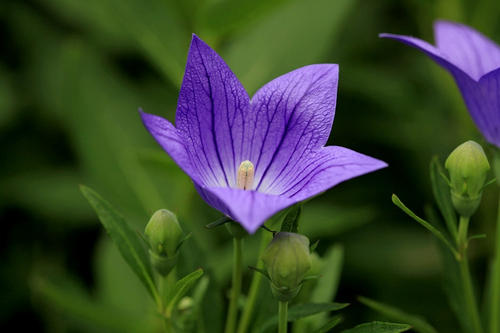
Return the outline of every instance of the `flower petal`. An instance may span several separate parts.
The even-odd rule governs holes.
[[[288,198],[274,195],[270,195],[255,191],[249,191],[237,189],[216,187],[214,188],[205,188],[197,186],[198,191],[207,203],[213,207],[219,210],[241,224],[249,233],[253,233],[268,219],[278,212],[296,202]]]
[[[485,75],[477,82],[464,75],[455,75],[455,79],[464,99],[470,114],[480,131],[488,142],[500,147],[500,68]]]
[[[240,82],[218,54],[197,37],[193,35],[182,85],[179,96],[176,117],[176,125],[183,140],[193,165],[202,179],[204,186],[234,186],[236,181],[237,164],[236,157],[241,155],[240,149],[242,145],[244,123],[248,113],[249,97]]]
[[[340,146],[329,146],[323,148],[307,159],[302,160],[295,168],[290,170],[288,175],[283,178],[285,182],[280,183],[279,187],[281,191],[280,195],[289,197],[295,201],[301,201],[316,195],[346,180],[380,169],[388,165],[384,162],[379,160]]]
[[[469,27],[462,24],[446,21],[437,21],[434,25],[435,37],[436,43],[438,48],[448,59],[474,79],[478,81],[480,77],[489,72],[500,67],[500,47],[488,38],[477,31]]]
[[[255,166],[255,177],[254,188],[265,193],[268,185],[282,172],[286,165],[296,163],[301,157],[323,146],[328,138],[334,118],[338,78],[338,64],[323,64],[306,66],[288,73],[273,80],[261,88],[253,97],[251,101],[251,112],[249,120],[245,127],[244,158],[250,160]]]
[[[179,134],[178,130],[167,120],[161,117],[143,112],[142,110],[139,110],[143,122],[146,128],[159,144],[180,167],[187,174],[196,182],[201,182],[195,169],[194,170],[186,150],[182,139]]]
[[[425,53],[426,54],[437,63],[452,73],[457,73],[469,75],[462,69],[456,64],[445,54],[439,50],[439,49],[425,41],[414,37],[387,33],[383,33],[378,36],[384,38],[388,38],[396,40],[415,48]]]

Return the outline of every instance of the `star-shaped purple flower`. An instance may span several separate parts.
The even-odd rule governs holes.
[[[343,181],[387,166],[383,162],[342,147],[334,146],[324,147],[329,135],[334,116],[338,78],[338,64],[310,65],[293,71],[275,79],[264,86],[250,99],[243,86],[218,54],[197,37],[193,35],[178,101],[175,126],[161,117],[141,112],[144,125],[160,145],[193,181],[197,190],[207,203],[241,224],[251,234],[269,218],[280,210],[318,194]]]
[[[452,74],[460,90],[472,118],[487,141],[500,148],[500,47],[482,34],[467,26],[453,22],[443,21],[435,21],[434,28],[436,47],[422,40],[408,36],[380,33],[380,37],[394,39],[421,50]]]

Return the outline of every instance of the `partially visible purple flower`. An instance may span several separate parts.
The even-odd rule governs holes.
[[[391,38],[421,50],[452,74],[460,90],[472,118],[487,141],[500,148],[500,47],[482,34],[467,26],[457,23],[445,21],[435,21],[434,28],[436,46],[414,37],[390,34],[379,34],[383,38]]]
[[[383,162],[342,147],[334,146],[324,147],[329,135],[334,116],[338,78],[338,64],[322,64],[303,67],[275,79],[264,86],[250,99],[242,85],[219,55],[200,39],[193,35],[178,101],[175,126],[161,117],[141,112],[144,125],[161,146],[193,181],[197,190],[207,203],[241,224],[251,234],[270,217],[277,212],[293,204],[316,195],[341,182],[386,166]]]

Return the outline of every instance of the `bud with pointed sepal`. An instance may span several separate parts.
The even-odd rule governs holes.
[[[176,266],[178,254],[177,251],[179,246],[183,240],[183,232],[175,215],[171,212],[165,209],[160,209],[153,214],[145,229],[145,236],[150,246],[149,253],[151,261],[153,266],[161,275],[165,276]]]
[[[277,232],[263,254],[262,258],[269,277],[271,281],[271,288],[274,295],[279,301],[287,302],[294,298],[298,293],[306,275],[309,271],[312,264],[308,238],[299,234],[287,232]]]
[[[490,165],[482,147],[476,142],[470,140],[458,146],[450,155],[445,162],[445,166],[449,173],[450,179],[450,188],[452,201],[455,208],[460,215],[466,217],[470,217],[477,209],[481,200],[483,189],[485,185],[487,174],[490,168]]]

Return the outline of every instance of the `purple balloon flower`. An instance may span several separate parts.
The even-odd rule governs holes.
[[[471,116],[479,129],[488,142],[500,147],[500,47],[489,39],[470,27],[457,23],[445,21],[435,21],[434,28],[436,47],[422,40],[408,36],[380,33],[380,37],[394,39],[421,50],[452,74],[461,92]]]
[[[197,190],[207,203],[241,224],[251,234],[275,213],[287,207],[316,195],[345,180],[385,167],[386,163],[345,148],[336,146],[325,147],[333,121],[338,80],[338,64],[309,65],[296,70],[275,79],[264,86],[250,99],[242,85],[219,55],[201,40],[193,35],[178,101],[175,126],[161,117],[141,112],[144,125],[160,145],[193,181]]]

